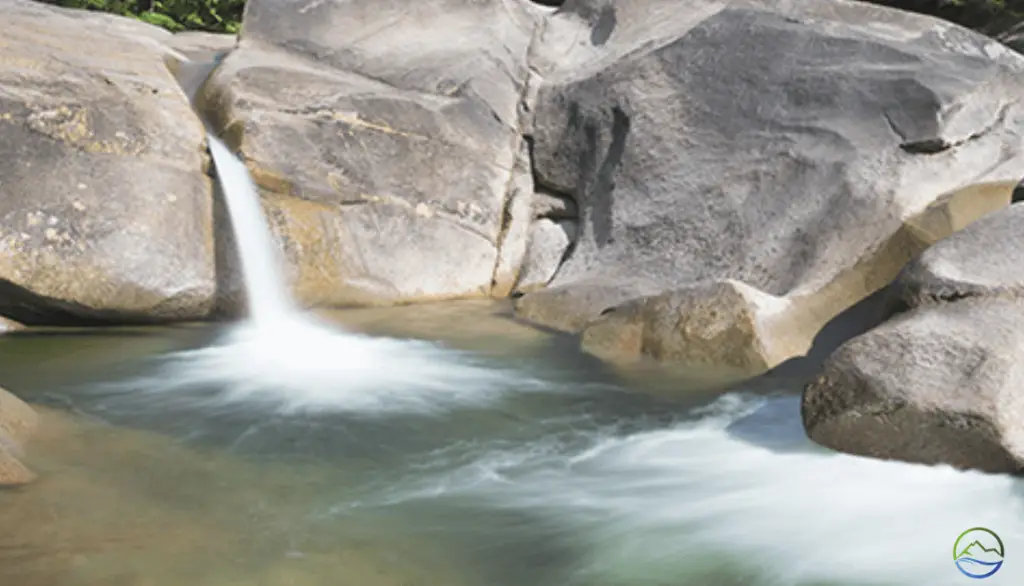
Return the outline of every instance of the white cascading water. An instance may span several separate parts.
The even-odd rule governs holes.
[[[294,316],[296,312],[286,288],[286,283],[279,270],[280,262],[269,228],[262,211],[256,186],[244,164],[216,137],[209,135],[208,139],[210,152],[215,165],[237,244],[249,307],[250,318],[256,325],[279,324]]]
[[[249,305],[249,320],[237,326],[218,344],[163,356],[163,366],[154,377],[113,385],[126,392],[142,390],[156,401],[222,404],[263,403],[285,412],[304,411],[360,412],[365,415],[383,415],[396,412],[431,412],[459,405],[488,403],[512,388],[520,391],[547,388],[544,383],[511,371],[481,364],[479,359],[429,342],[366,336],[341,330],[301,311],[291,297],[281,273],[277,250],[261,208],[257,189],[245,165],[216,137],[207,137],[236,238]],[[206,391],[216,387],[217,393],[187,391]]]

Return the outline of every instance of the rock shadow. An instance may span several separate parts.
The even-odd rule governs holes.
[[[828,322],[817,335],[806,355],[788,360],[769,372],[744,383],[737,389],[767,395],[767,401],[754,412],[731,423],[726,430],[732,437],[778,452],[805,452],[818,449],[807,437],[803,427],[800,406],[803,387],[820,372],[825,360],[844,343],[880,325],[902,309],[896,284],[890,284],[852,306]]]

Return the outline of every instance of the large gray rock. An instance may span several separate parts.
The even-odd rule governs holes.
[[[215,285],[210,181],[203,171],[204,130],[163,61],[172,51],[165,44],[172,36],[165,31],[130,19],[62,9],[21,0],[0,0],[0,185],[0,314],[27,324],[63,324],[86,321],[148,321],[197,319],[207,316],[214,302]]]
[[[531,83],[533,159],[538,186],[573,197],[582,213],[578,243],[547,289],[526,295],[517,302],[518,316],[569,332],[600,327],[584,337],[587,349],[608,355],[650,354],[686,364],[738,366],[756,373],[802,353],[826,321],[889,282],[909,259],[940,236],[929,207],[941,197],[953,198],[959,225],[1006,204],[1022,169],[1024,59],[993,40],[938,20],[866,4],[825,0],[770,1],[640,0],[633,2],[571,0],[547,21],[530,57],[538,77]]]
[[[500,0],[324,0],[250,0],[238,48],[229,55],[207,83],[198,101],[230,144],[240,150],[264,192],[263,203],[288,260],[294,290],[306,305],[393,302],[509,293],[523,259],[530,220],[532,188],[526,145],[521,136],[519,104],[527,76],[527,50],[539,17],[529,3]]]
[[[872,457],[1012,473],[1024,471],[1024,301],[1017,299],[972,299],[918,308],[846,343],[828,359],[822,375],[805,389],[801,415],[809,437],[819,444],[848,453]]]
[[[966,297],[991,296],[1023,297],[1024,291],[1024,257],[1018,250],[1020,243],[1024,242],[1024,205],[1018,204],[980,219],[969,227],[933,245],[905,268],[898,281],[902,296],[909,305],[916,306],[933,302],[952,301]]]
[[[995,472],[1020,472],[1024,467],[1024,262],[1016,251],[1024,236],[1024,206],[1018,204],[985,217],[929,248],[906,267],[895,284],[908,310],[889,322],[846,343],[826,361],[823,374],[805,389],[802,408],[804,425],[810,438],[821,444],[848,453],[926,463],[943,463]]]

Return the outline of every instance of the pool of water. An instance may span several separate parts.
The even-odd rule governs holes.
[[[987,584],[1021,584],[1024,571],[1024,486],[1008,477],[876,461],[834,454],[808,443],[799,424],[799,379],[777,379],[726,391],[701,391],[691,375],[652,366],[617,368],[578,353],[574,340],[514,323],[503,304],[467,302],[331,313],[323,318],[366,337],[340,336],[315,327],[283,328],[274,337],[220,325],[35,333],[0,337],[1,384],[38,407],[44,422],[26,460],[41,476],[35,485],[0,493],[0,586],[539,586],[924,585],[972,583],[955,568],[950,551],[959,532],[979,525],[996,530],[1007,547],[1006,562]]]

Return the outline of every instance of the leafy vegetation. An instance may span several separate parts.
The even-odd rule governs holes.
[[[172,31],[195,30],[226,33],[237,33],[240,26],[245,0],[44,0],[45,2],[65,7],[107,12],[136,18]]]

